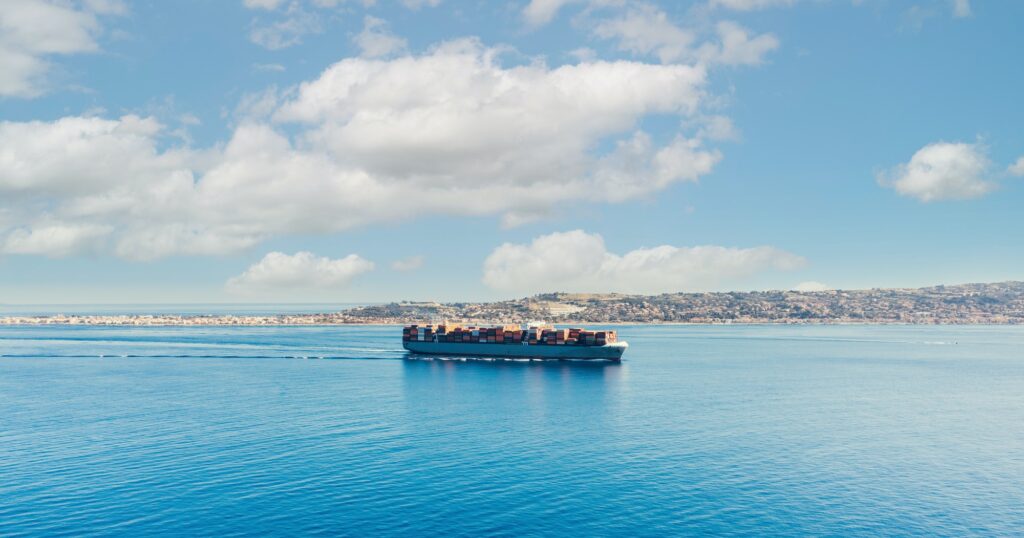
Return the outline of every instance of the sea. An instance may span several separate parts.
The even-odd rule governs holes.
[[[498,361],[420,358],[404,355],[396,326],[230,327],[129,327],[17,326],[0,328],[0,536],[714,536],[1020,536],[1024,531],[1024,327],[914,326],[623,325],[615,327],[630,346],[621,363]]]

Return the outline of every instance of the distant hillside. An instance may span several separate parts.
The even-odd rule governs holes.
[[[339,313],[348,319],[403,322],[446,319],[452,321],[525,321],[541,319],[552,322],[729,323],[828,323],[1013,324],[1024,323],[1024,282],[987,283],[907,289],[840,290],[815,292],[780,291],[750,292],[676,293],[651,296],[615,294],[583,294],[551,293],[515,300],[490,303],[398,303],[349,309]]]
[[[219,315],[142,314],[138,315],[76,315],[0,316],[0,325],[46,324],[117,325],[302,325],[403,323],[441,321],[483,324],[540,321],[559,323],[899,323],[926,324],[1024,324],[1024,282],[989,283],[909,289],[884,289],[811,292],[781,291],[710,293],[679,293],[650,296],[615,294],[582,294],[550,293],[516,300],[486,303],[418,303],[406,302],[353,308],[336,312],[311,314]]]

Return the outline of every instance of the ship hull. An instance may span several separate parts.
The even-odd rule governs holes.
[[[407,341],[403,343],[404,348],[412,353],[433,355],[488,358],[518,358],[602,360],[619,361],[628,346],[625,342],[617,342],[601,346],[516,344],[453,342]]]

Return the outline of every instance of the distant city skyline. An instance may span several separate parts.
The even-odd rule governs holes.
[[[1017,224],[1024,201],[1024,71],[1021,67],[1023,4],[953,0],[885,1],[709,0],[690,2],[540,0],[485,3],[444,0],[246,0],[149,3],[114,0],[9,0],[0,7],[0,304],[109,303],[379,302],[395,300],[484,301],[557,291],[644,293],[709,291],[860,289],[1024,280],[1024,230]]]

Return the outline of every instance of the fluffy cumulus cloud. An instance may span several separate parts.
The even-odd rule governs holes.
[[[665,12],[654,5],[641,3],[630,6],[623,14],[604,19],[597,23],[594,30],[597,36],[616,41],[619,49],[638,55],[654,55],[663,63],[680,62],[698,62],[709,65],[717,64],[728,65],[756,65],[762,63],[764,56],[779,46],[778,39],[771,34],[751,35],[749,31],[735,22],[723,21],[716,24],[714,28],[715,39],[702,42],[698,41],[699,29],[682,28],[670,20]]]
[[[97,118],[71,117],[51,122],[0,122],[0,215],[0,246],[3,252],[61,255],[99,248],[118,225],[131,224],[131,228],[116,235],[122,246],[132,243],[146,244],[145,234],[153,238],[152,227],[165,223],[183,228],[181,219],[196,209],[188,207],[193,186],[193,172],[190,166],[196,156],[180,151],[157,151],[155,136],[164,128],[153,119],[127,116],[115,120]],[[152,249],[162,250],[159,245],[151,244],[137,253],[143,256]]]
[[[101,16],[122,14],[127,10],[119,0],[96,0],[81,2],[70,2],[51,0],[4,0],[0,9],[0,97],[34,97],[46,90],[47,82],[46,77],[51,68],[50,59],[55,56],[97,52],[99,48],[97,39],[102,29],[100,22]]]
[[[641,119],[655,114],[685,119],[698,117],[704,98],[705,71],[697,66],[595,61],[552,68],[542,63],[504,66],[497,51],[470,39],[443,44],[422,55],[388,59],[348,58],[328,68],[317,78],[282,94],[271,92],[261,99],[261,119],[242,119],[228,141],[208,149],[175,148],[172,134],[154,119],[127,115],[117,119],[69,117],[49,122],[0,122],[0,247],[7,253],[48,253],[60,255],[82,251],[108,251],[127,258],[147,259],[176,254],[221,254],[249,248],[270,237],[286,234],[333,233],[364,225],[428,215],[501,215],[507,225],[533,220],[584,196],[593,203],[611,203],[650,195],[677,182],[694,181],[711,170],[721,156],[698,139],[680,135],[661,141],[636,128]]]
[[[468,214],[504,213],[513,218],[520,213],[539,211],[585,192],[594,201],[616,201],[653,192],[673,182],[691,180],[708,170],[707,161],[718,157],[696,140],[673,140],[660,147],[650,142],[634,148],[653,160],[662,150],[661,164],[649,169],[654,173],[632,177],[625,186],[616,181],[623,162],[595,156],[594,147],[610,138],[631,141],[638,118],[654,114],[686,116],[697,110],[703,97],[704,70],[688,66],[660,66],[631,62],[597,62],[551,68],[539,63],[503,68],[498,59],[498,50],[485,48],[472,39],[447,43],[420,57],[404,57],[389,62],[347,59],[328,69],[319,79],[301,86],[295,98],[283,104],[274,116],[277,121],[303,124],[308,127],[303,144],[381,180],[380,187],[398,187],[387,204],[414,213],[430,210]]]
[[[712,290],[731,285],[741,284],[743,279],[767,271],[784,271],[799,268],[805,264],[803,257],[769,246],[746,248],[730,248],[718,246],[679,247],[666,245],[650,248],[641,248],[619,255],[608,251],[601,236],[576,230],[537,237],[529,244],[505,244],[495,249],[485,261],[483,282],[492,288],[513,293],[611,291],[629,293],[652,293]]]
[[[996,184],[987,178],[990,166],[984,147],[980,144],[938,142],[924,146],[913,155],[908,163],[899,165],[889,171],[879,174],[878,179],[879,183],[892,188],[902,195],[909,196],[925,202],[976,198],[985,195],[996,188]]]
[[[354,254],[340,259],[333,259],[317,256],[312,253],[303,251],[290,255],[279,252],[270,252],[239,275],[229,279],[226,284],[226,288],[229,292],[241,294],[273,294],[277,292],[289,292],[297,290],[335,290],[346,287],[356,276],[374,270],[374,264]]]

